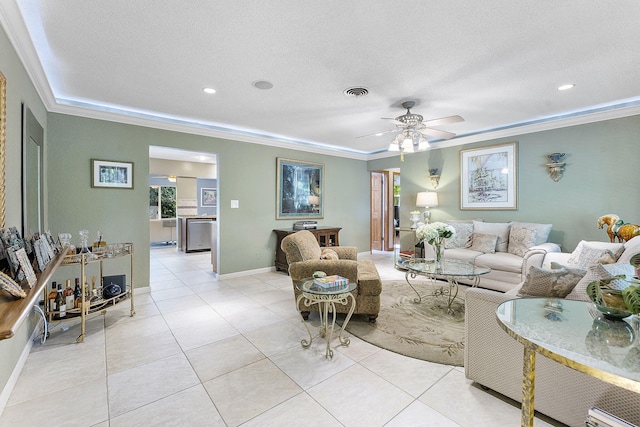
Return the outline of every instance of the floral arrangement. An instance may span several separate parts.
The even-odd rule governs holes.
[[[442,244],[445,238],[452,238],[455,234],[455,229],[453,226],[440,222],[435,222],[427,224],[421,226],[416,229],[416,235],[419,242],[426,242],[430,244]]]

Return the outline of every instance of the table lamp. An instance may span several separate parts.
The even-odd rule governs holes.
[[[431,214],[429,210],[430,207],[434,207],[438,206],[438,200],[436,192],[417,192],[416,207],[424,207],[425,209],[423,215],[425,223],[429,223]]]

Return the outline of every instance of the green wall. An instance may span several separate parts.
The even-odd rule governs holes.
[[[6,145],[5,176],[6,180],[5,191],[5,225],[10,226],[16,226],[20,229],[22,222],[21,193],[21,116],[22,102],[29,107],[41,125],[46,128],[47,122],[47,115],[46,110],[31,81],[3,29],[0,26],[0,69],[7,81],[6,106]],[[20,356],[28,342],[37,321],[37,316],[31,315],[16,332],[15,336],[10,339],[0,341],[0,390],[3,390]]]
[[[219,273],[225,274],[273,266],[275,250],[274,228],[290,228],[294,220],[276,220],[276,158],[281,157],[298,160],[325,163],[324,219],[318,220],[318,224],[344,227],[340,235],[341,244],[358,246],[359,251],[369,251],[369,177],[366,162],[261,145],[161,130],[60,114],[50,114],[48,126],[49,206],[50,229],[56,232],[65,231],[77,234],[77,229],[89,229],[92,236],[100,228],[107,241],[132,241],[136,248],[134,275],[137,287],[148,286],[149,272],[149,259],[148,190],[147,186],[149,169],[148,145],[168,146],[217,154],[219,178],[219,227],[220,256]],[[90,162],[92,158],[134,162],[134,190],[90,188]],[[239,200],[239,209],[230,209],[230,200]]]
[[[623,118],[492,140],[461,146],[405,155],[405,162],[399,163],[398,157],[369,161],[369,170],[401,167],[401,225],[409,226],[409,211],[415,209],[416,192],[427,190],[433,191],[429,178],[428,168],[440,168],[441,177],[438,189],[439,206],[431,209],[434,222],[450,219],[481,219],[488,222],[506,222],[511,221],[552,223],[553,229],[550,240],[561,245],[564,251],[572,251],[580,240],[609,241],[605,231],[596,228],[597,217],[613,212],[629,223],[640,224],[640,200],[638,186],[640,179],[640,116]],[[459,164],[460,150],[503,143],[518,141],[518,211],[459,210],[460,169]],[[545,165],[548,161],[546,155],[555,152],[567,153],[564,177],[558,182],[551,181]]]

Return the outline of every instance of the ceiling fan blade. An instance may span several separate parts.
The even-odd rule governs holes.
[[[421,133],[440,138],[445,139],[449,139],[455,136],[455,133],[434,129],[428,128],[425,129],[420,131]]]
[[[393,132],[398,132],[398,129],[392,129],[394,130],[390,130],[379,132],[374,133],[360,136],[355,137],[357,138],[362,138],[374,136],[381,136],[381,135]]]
[[[447,124],[461,122],[465,120],[462,117],[458,115],[453,115],[455,116],[451,116],[435,119],[429,120],[422,122],[427,126],[437,126]]]

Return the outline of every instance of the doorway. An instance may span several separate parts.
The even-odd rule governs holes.
[[[211,251],[211,261],[213,272],[217,272],[219,243],[217,238],[219,229],[217,197],[218,193],[218,157],[215,153],[199,152],[169,147],[149,146],[149,225],[151,246],[175,246],[175,251]],[[194,236],[190,239],[186,239],[189,226],[207,220],[207,229],[206,236]],[[195,245],[198,239],[203,241]]]
[[[397,219],[399,212],[399,186],[400,174],[399,169],[390,170],[372,171],[370,174],[370,199],[371,203],[370,210],[370,246],[372,250],[387,251],[392,251],[395,239],[395,230],[397,226]],[[395,190],[397,187],[397,195]]]

